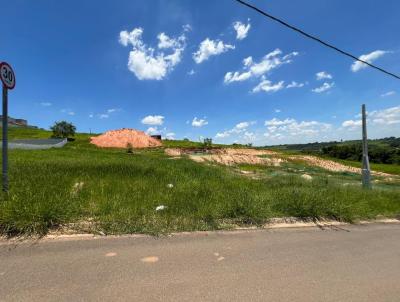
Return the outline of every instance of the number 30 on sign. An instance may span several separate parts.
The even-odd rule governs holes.
[[[13,70],[9,64],[5,62],[1,62],[3,63],[0,63],[0,76],[1,80],[6,88],[9,89],[13,89],[15,86],[15,81],[16,83],[15,76]]]

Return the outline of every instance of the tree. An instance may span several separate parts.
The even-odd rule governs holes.
[[[212,139],[210,138],[204,138],[203,143],[203,147],[206,148],[211,148],[212,146]]]
[[[67,138],[75,135],[76,127],[71,123],[64,121],[58,121],[60,122],[55,122],[54,125],[50,128],[53,132],[53,137],[60,138]]]

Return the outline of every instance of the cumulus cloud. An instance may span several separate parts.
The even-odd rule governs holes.
[[[279,139],[287,137],[297,137],[301,136],[314,137],[322,133],[326,133],[332,129],[332,124],[324,123],[316,121],[298,121],[292,118],[287,118],[283,120],[275,118],[265,121],[264,125],[267,126],[267,130],[263,135],[268,138]]]
[[[199,46],[199,49],[194,53],[193,54],[193,58],[196,63],[199,64],[209,59],[209,57],[219,55],[231,49],[235,49],[235,45],[226,44],[222,41],[217,39],[218,40],[211,40],[207,38],[201,42]]]
[[[361,127],[362,123],[361,119],[359,120],[347,120],[342,123],[342,127],[350,129],[353,129]]]
[[[397,93],[394,91],[389,91],[380,95],[382,96],[380,97],[386,97],[395,95]]]
[[[293,81],[287,85],[286,88],[300,88],[304,87],[305,84],[303,83],[299,83],[295,81]]]
[[[171,140],[175,139],[175,133],[173,132],[169,132],[165,134],[165,137],[170,140]]]
[[[367,112],[367,126],[374,126],[373,129],[381,127],[386,128],[384,127],[390,128],[396,125],[400,125],[400,106],[395,106],[397,107],[392,107],[384,109],[372,111],[373,112]],[[348,130],[359,130],[362,124],[361,117],[359,114],[355,116],[359,118],[355,120],[347,120],[342,123],[342,127]]]
[[[196,116],[192,121],[191,125],[194,127],[202,127],[208,124],[208,123],[209,122],[204,119],[198,119]]]
[[[247,37],[249,31],[251,27],[251,25],[249,22],[251,20],[248,20],[248,23],[247,25],[239,21],[234,22],[233,25],[234,28],[236,32],[236,39],[238,40],[242,40]]]
[[[368,114],[369,118],[373,121],[371,122],[375,124],[385,125],[389,125],[400,124],[400,106],[395,106],[397,107],[393,107],[385,109],[373,111]]]
[[[325,82],[324,82],[322,86],[312,89],[312,92],[319,93],[321,93],[329,90],[333,88],[334,86],[334,82],[329,83]]]
[[[325,71],[321,71],[321,72],[316,73],[316,79],[318,80],[331,79],[333,78],[331,74],[330,74]]]
[[[158,127],[149,127],[145,132],[146,134],[151,135],[155,135],[160,133],[160,129],[159,131]]]
[[[215,138],[226,138],[231,136],[231,134],[240,134],[245,133],[250,126],[256,124],[256,121],[243,121],[245,122],[241,122],[235,125],[232,129],[221,132],[218,132],[215,136]]]
[[[143,124],[148,125],[162,125],[164,122],[164,116],[158,115],[150,115],[145,117],[141,120],[142,125]]]
[[[228,72],[225,75],[224,79],[224,83],[229,84],[235,82],[249,80],[247,79],[260,77],[284,64],[288,64],[292,62],[293,57],[297,56],[299,52],[293,52],[286,55],[282,56],[282,51],[279,49],[275,49],[275,50],[267,54],[262,58],[260,62],[255,62],[251,56],[244,59],[243,62],[243,67],[244,71]]]
[[[281,81],[277,83],[273,83],[270,81],[264,78],[263,78],[261,82],[255,87],[253,88],[252,92],[258,92],[262,91],[267,92],[276,92],[284,88],[284,81]]]
[[[186,38],[184,34],[182,34],[176,38],[172,38],[162,32],[157,37],[159,41],[157,46],[159,50],[157,51],[152,47],[148,47],[142,40],[143,28],[136,28],[129,32],[125,30],[120,32],[119,43],[124,46],[131,45],[132,49],[129,54],[128,65],[129,70],[134,73],[139,80],[161,80],[167,76],[181,60],[183,52],[186,46],[185,42]]]
[[[369,63],[371,64],[376,60],[384,55],[388,53],[388,51],[378,50],[377,50],[370,53],[366,54],[360,56],[359,59]],[[358,71],[367,67],[369,66],[359,61],[356,61],[352,64],[351,69],[354,72],[358,72]]]

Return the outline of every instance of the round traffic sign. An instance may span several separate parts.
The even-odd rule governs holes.
[[[15,80],[15,75],[11,67],[8,63],[4,62],[1,62],[0,65],[0,76],[1,80],[6,88],[11,89],[13,89],[15,86],[16,78]]]

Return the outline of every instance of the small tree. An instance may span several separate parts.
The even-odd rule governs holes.
[[[203,142],[203,146],[206,148],[211,148],[212,146],[212,138],[204,138]]]
[[[60,122],[55,122],[54,125],[50,128],[53,132],[53,137],[60,138],[67,138],[75,135],[76,127],[71,123],[64,121],[58,121]]]

